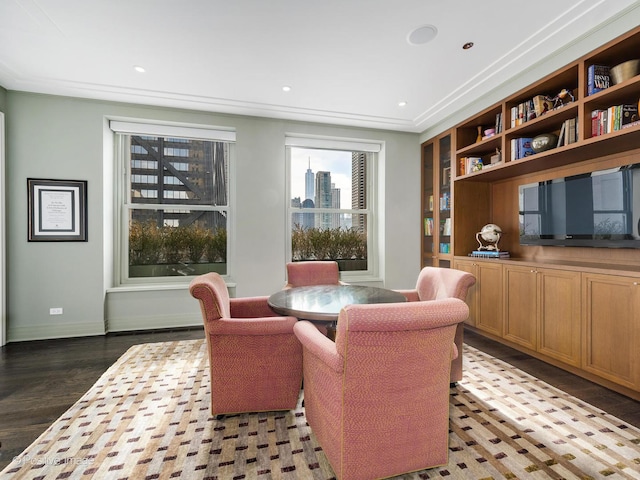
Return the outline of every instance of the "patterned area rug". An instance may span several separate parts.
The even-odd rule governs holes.
[[[205,341],[192,340],[138,345],[128,350],[87,393],[5,469],[0,474],[1,479],[162,479],[166,478],[226,480],[259,479],[303,479],[326,480],[336,477],[306,423],[301,398],[297,408],[292,412],[244,414],[217,420],[209,414],[208,372]],[[480,351],[465,345],[465,379],[451,391],[450,457],[448,465],[401,476],[397,479],[500,479],[558,478],[598,479],[640,478],[640,431],[594,407],[584,403]]]

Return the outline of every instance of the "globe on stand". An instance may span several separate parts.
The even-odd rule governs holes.
[[[502,235],[502,231],[500,227],[494,224],[488,224],[483,226],[480,232],[476,233],[476,239],[479,244],[478,250],[483,251],[495,251],[499,252],[498,243]]]

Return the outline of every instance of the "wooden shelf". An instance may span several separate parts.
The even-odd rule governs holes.
[[[500,165],[476,172],[456,177],[455,182],[473,181],[478,182],[492,182],[548,170],[609,155],[616,154],[632,150],[640,145],[640,125],[613,132],[549,150],[518,160],[506,162]]]
[[[592,112],[619,105],[637,105],[640,100],[640,75],[588,96],[588,70],[590,65],[614,65],[640,57],[640,26],[636,28],[455,126],[438,137],[450,136],[455,147],[451,165],[455,170],[450,187],[452,198],[452,235],[446,239],[451,245],[450,253],[430,253],[432,264],[457,268],[475,274],[477,282],[469,297],[471,326],[515,347],[537,352],[561,367],[568,368],[636,398],[640,398],[640,363],[634,353],[640,349],[640,330],[636,321],[640,312],[640,249],[539,246],[521,245],[519,239],[521,217],[519,189],[522,185],[640,163],[640,124],[597,136],[592,135]],[[573,118],[577,119],[575,142],[511,161],[511,142],[518,138],[531,138],[544,133],[559,133],[564,123]],[[574,99],[560,107],[512,127],[512,112],[538,95],[553,96],[563,89],[571,90]],[[503,229],[499,248],[510,252],[511,259],[484,260],[466,256],[477,247],[476,234],[487,223],[495,223]],[[467,157],[481,157],[486,163],[500,149],[502,163],[461,175],[461,165]],[[504,129],[493,137],[476,142],[479,126],[483,129],[495,124],[497,116],[501,116]],[[623,344],[621,361],[613,365],[604,353]],[[442,240],[439,236],[432,246],[436,252]],[[422,145],[438,145],[435,138]],[[619,328],[609,328],[613,318]]]

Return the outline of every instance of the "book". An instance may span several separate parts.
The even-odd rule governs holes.
[[[433,218],[429,217],[425,218],[424,219],[424,232],[425,236],[429,236],[433,235]]]
[[[640,120],[636,120],[636,121],[626,124],[622,126],[623,129],[628,128],[635,127],[640,125]]]
[[[567,129],[565,133],[566,143],[567,144],[575,143],[577,139],[577,125],[576,118],[571,118],[566,121],[567,125]]]
[[[531,144],[532,138],[524,137],[516,139],[516,159],[520,159],[536,154],[532,148]]]
[[[566,126],[566,122],[563,122],[558,138],[557,145],[557,147],[563,146],[565,143],[564,144]]]
[[[481,157],[466,157],[466,164],[465,171],[466,173],[470,173],[475,172],[481,170],[483,165],[483,161]]]
[[[467,256],[478,258],[510,258],[510,253],[506,251],[496,251],[478,250],[474,250]]]
[[[534,109],[536,116],[538,117],[544,114],[548,111],[552,109],[552,102],[548,100],[545,95],[537,95],[531,100],[533,101]]]
[[[622,128],[626,125],[634,122],[638,120],[638,105],[622,105],[621,113],[621,117],[620,128]]]
[[[601,119],[603,110],[599,109],[597,110],[593,110],[591,116],[592,121],[591,126],[591,132],[592,137],[602,135],[601,123]]]
[[[446,218],[444,221],[442,232],[442,234],[446,236],[450,236],[451,234],[451,218]]]
[[[587,95],[591,95],[610,87],[611,83],[610,78],[610,70],[608,66],[602,65],[594,65],[596,64],[588,66],[587,85]]]

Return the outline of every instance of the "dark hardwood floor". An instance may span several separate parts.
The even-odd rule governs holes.
[[[114,363],[130,346],[143,343],[202,338],[204,334],[202,329],[187,329],[129,333],[92,337],[13,343],[0,348],[0,470],[27,447],[52,423],[85,393],[108,367]],[[544,363],[471,332],[467,332],[465,338],[467,343],[542,379],[547,382],[640,428],[640,403]]]

